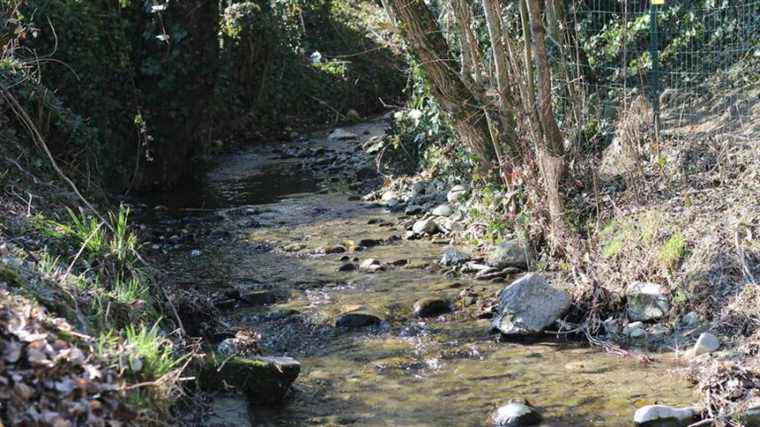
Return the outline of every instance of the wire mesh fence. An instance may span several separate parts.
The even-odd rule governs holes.
[[[732,109],[731,115],[745,116],[750,114],[754,101],[748,98],[760,83],[760,0],[703,0],[699,1],[677,0],[581,0],[571,11],[581,45],[579,60],[589,92],[596,94],[604,106],[618,108],[638,92],[647,97],[653,107],[655,123],[659,124],[662,103],[662,115],[670,127],[698,121],[717,107]]]

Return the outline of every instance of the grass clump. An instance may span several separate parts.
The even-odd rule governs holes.
[[[130,361],[130,367],[133,374],[137,375],[145,380],[156,380],[161,378],[168,374],[180,363],[188,356],[174,358],[174,351],[172,342],[160,334],[159,324],[155,323],[151,328],[141,324],[139,327],[127,326],[125,333],[127,348],[132,350],[133,357]]]

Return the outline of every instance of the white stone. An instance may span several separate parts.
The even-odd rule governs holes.
[[[452,208],[447,204],[442,204],[433,209],[432,214],[436,216],[446,217],[450,216],[453,212]]]
[[[673,425],[675,426],[680,425],[687,426],[698,414],[694,408],[675,408],[664,405],[650,405],[637,409],[634,415],[634,424],[638,426]]]

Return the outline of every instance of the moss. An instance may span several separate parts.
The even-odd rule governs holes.
[[[684,236],[679,232],[674,234],[664,243],[659,252],[659,256],[658,257],[663,266],[669,270],[674,270],[678,265],[685,254],[686,244]]]
[[[279,359],[271,358],[251,358],[235,357],[225,358],[219,355],[211,355],[201,370],[199,376],[199,383],[202,388],[208,390],[224,390],[231,386],[244,393],[251,402],[256,403],[273,404],[282,401],[290,386],[300,373],[300,366],[297,362],[288,363],[289,359],[284,363],[279,363]]]

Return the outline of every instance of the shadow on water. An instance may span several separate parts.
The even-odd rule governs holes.
[[[153,193],[140,197],[142,201],[152,206],[160,205],[165,206],[170,214],[177,216],[197,210],[208,210],[230,208],[249,205],[263,205],[277,202],[283,198],[300,194],[313,193],[319,189],[317,182],[312,175],[302,171],[295,172],[280,165],[251,171],[252,175],[213,181],[192,182],[168,192]]]

